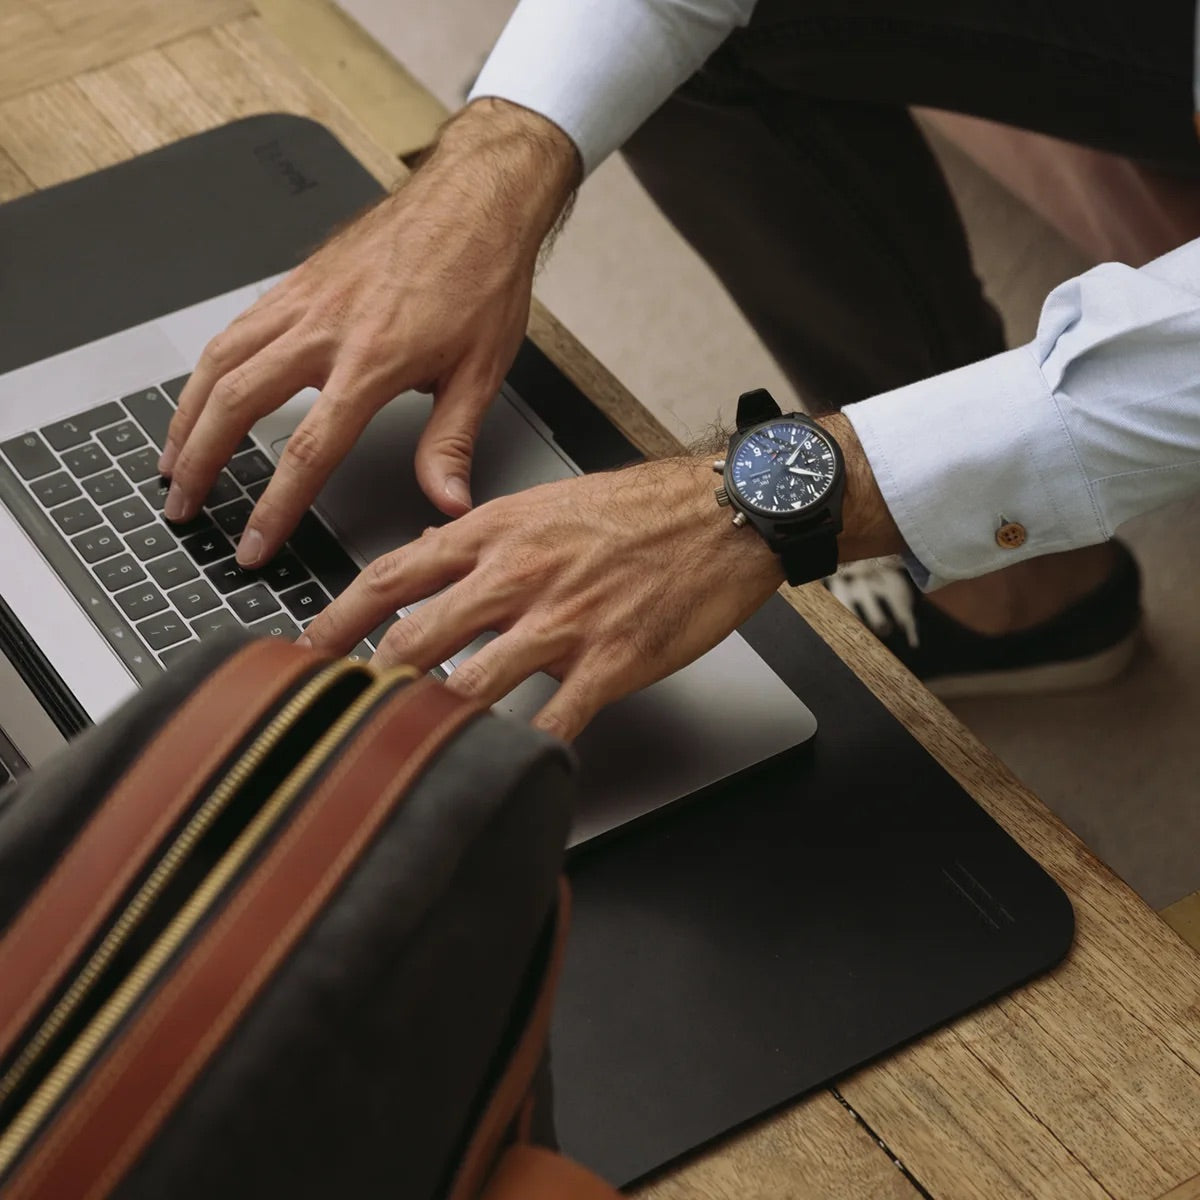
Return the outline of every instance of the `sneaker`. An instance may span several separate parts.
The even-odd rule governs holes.
[[[1140,622],[1140,573],[1132,554],[1121,542],[1113,542],[1119,557],[1109,579],[1058,615],[1038,625],[1011,634],[989,635],[974,632],[937,609],[892,559],[849,565],[825,581],[825,586],[936,694],[945,698],[1068,691],[1097,686],[1115,678],[1128,666],[1136,651]]]

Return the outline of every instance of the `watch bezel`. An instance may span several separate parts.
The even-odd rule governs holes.
[[[815,512],[828,508],[831,502],[835,501],[844,479],[844,457],[836,439],[816,421],[804,414],[781,413],[737,431],[731,439],[722,473],[725,490],[733,506],[753,516],[783,527],[789,527],[807,523]],[[822,439],[831,449],[834,461],[834,476],[825,492],[801,508],[784,511],[763,508],[746,499],[735,483],[732,472],[737,450],[743,441],[762,428],[777,425],[785,420],[806,427]]]

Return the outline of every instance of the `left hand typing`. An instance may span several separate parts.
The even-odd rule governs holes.
[[[460,665],[447,682],[451,689],[492,705],[532,674],[543,670],[561,683],[534,723],[567,741],[575,737],[600,708],[683,667],[722,640],[766,600],[784,579],[779,561],[752,529],[732,527],[729,511],[714,504],[711,459],[681,458],[555,482],[490,502],[372,563],[308,628],[305,636],[318,649],[344,653],[392,612],[433,597],[391,628],[376,654],[376,664],[410,663],[425,670],[447,660],[488,630],[499,635]]]

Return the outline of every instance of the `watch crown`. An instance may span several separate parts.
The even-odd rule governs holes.
[[[715,489],[715,498],[718,505],[724,507],[730,505],[730,499],[726,487],[722,486]]]
[[[713,471],[716,473],[723,473],[727,462],[723,459],[719,459],[713,462]]]

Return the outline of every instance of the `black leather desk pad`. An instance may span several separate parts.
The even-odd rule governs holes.
[[[556,1119],[564,1148],[621,1185],[944,1022],[1056,963],[1071,943],[1074,916],[1063,892],[953,781],[790,608],[776,597],[743,630],[750,642],[815,712],[821,728],[811,745],[580,853],[571,861],[575,916],[553,1038]],[[380,193],[376,183],[325,130],[297,117],[254,117],[0,207],[0,372],[285,269]],[[606,466],[636,456],[619,432],[528,343],[510,377],[585,469]]]

